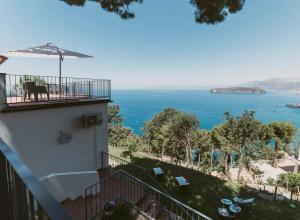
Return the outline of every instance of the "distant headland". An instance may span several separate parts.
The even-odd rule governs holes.
[[[286,106],[290,108],[300,108],[300,104],[287,104]]]
[[[265,94],[266,92],[266,91],[258,87],[229,87],[225,88],[214,88],[209,91],[212,93],[239,93],[256,94]]]

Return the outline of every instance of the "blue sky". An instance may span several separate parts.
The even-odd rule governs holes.
[[[2,0],[0,4],[0,21],[1,39],[0,54],[4,54],[10,50],[25,48],[51,42],[61,47],[92,55],[93,59],[66,60],[63,65],[63,75],[112,79],[113,88],[127,88],[186,87],[197,87],[245,82],[251,80],[258,80],[273,77],[300,77],[300,0],[247,0],[243,10],[235,14],[228,16],[225,22],[214,26],[194,23],[193,7],[185,0],[144,0],[143,5],[136,5],[132,7],[136,15],[135,19],[124,21],[114,14],[108,13],[103,10],[95,3],[89,3],[84,7],[71,7],[58,0]],[[0,66],[0,72],[14,73],[18,74],[29,73],[48,75],[58,75],[58,61],[50,59],[22,58],[12,58]]]

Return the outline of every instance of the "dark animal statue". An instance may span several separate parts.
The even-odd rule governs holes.
[[[39,93],[42,99],[42,94],[46,94],[49,101],[49,92],[46,87],[47,86],[37,86],[35,82],[26,82],[24,83],[23,84],[23,88],[25,92],[24,95],[24,103],[28,95],[28,97],[29,101],[31,99],[31,95],[34,94],[35,101],[38,101],[38,95]]]

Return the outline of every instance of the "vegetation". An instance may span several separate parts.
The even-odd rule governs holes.
[[[199,123],[198,119],[194,116],[186,113],[178,113],[165,125],[161,129],[163,136],[164,142],[163,140],[163,145],[166,150],[170,156],[174,157],[177,161],[185,158],[188,163],[190,163],[191,151],[193,145],[193,141],[194,133],[199,127]]]
[[[290,173],[290,172],[288,173],[280,174],[278,177],[277,181],[278,185],[282,186],[293,192],[295,192],[300,193],[300,173]]]
[[[244,167],[248,167],[250,162],[252,158],[258,155],[257,152],[261,149],[262,143],[266,142],[265,135],[261,135],[263,131],[263,127],[262,123],[254,118],[254,111],[245,111],[243,115],[236,117],[232,117],[229,113],[225,113],[225,123],[213,129],[213,140],[215,144],[224,154],[224,163],[225,173],[228,178],[230,177],[228,167],[227,165],[229,156],[234,152],[237,157],[238,167],[239,165],[238,181],[241,172]]]
[[[295,158],[299,158],[299,157],[300,143],[297,143],[299,144],[295,147],[294,151],[294,155],[297,157]]]
[[[189,2],[194,8],[195,21],[198,23],[212,24],[216,24],[224,21],[229,14],[236,13],[242,9],[244,5],[246,0],[213,0],[215,1],[209,0],[190,0]],[[135,3],[140,4],[144,1],[142,0],[61,0],[69,5],[74,6],[84,6],[88,2],[94,2],[99,4],[105,11],[117,14],[119,16],[123,19],[127,19],[134,18],[135,16],[134,12],[130,10],[129,6]]]
[[[250,169],[250,161],[260,159],[269,160],[273,160],[276,166],[275,159],[285,156],[279,149],[283,149],[290,153],[287,146],[294,140],[297,132],[296,126],[288,122],[274,122],[270,124],[265,124],[255,118],[255,111],[246,111],[240,116],[233,117],[230,113],[226,112],[224,123],[216,126],[211,131],[205,130],[199,128],[200,123],[197,117],[177,110],[172,108],[168,108],[158,113],[151,119],[144,124],[142,137],[137,136],[131,129],[123,126],[123,119],[120,113],[120,107],[115,105],[110,105],[108,110],[109,120],[109,142],[111,146],[126,149],[123,156],[131,157],[135,151],[141,150],[161,158],[167,156],[177,163],[184,160],[187,164],[195,165],[196,162],[198,166],[204,172],[210,172],[214,170],[224,173],[227,178],[230,179],[229,168],[230,159],[233,158],[239,168],[238,176],[238,180],[243,169]],[[218,157],[214,156],[213,151],[219,151]],[[274,141],[276,147],[274,151],[271,145]],[[217,158],[217,166],[212,166],[214,165]]]
[[[168,163],[149,158],[148,154],[140,152],[136,152],[131,160],[127,158],[126,160],[133,162],[138,165],[145,168],[149,172],[151,172],[153,167],[161,167],[165,173],[164,178],[160,179],[160,184],[174,197],[178,200],[205,214],[214,219],[220,219],[217,213],[217,208],[222,207],[220,200],[223,198],[227,198],[231,199],[235,196],[240,196],[244,198],[255,198],[255,203],[252,214],[249,214],[243,207],[241,215],[238,219],[249,220],[255,219],[260,220],[268,220],[283,219],[296,220],[300,219],[300,212],[296,210],[300,209],[300,204],[296,202],[292,203],[297,207],[292,209],[290,206],[291,202],[287,201],[281,201],[271,202],[262,198],[257,195],[256,191],[244,185],[235,183],[230,181],[225,181],[199,171]],[[175,181],[175,176],[185,176],[191,184],[188,191],[180,190]],[[121,158],[123,148],[110,148],[110,153]]]
[[[275,150],[277,154],[279,151],[284,149],[285,151],[290,152],[289,145],[293,140],[294,139],[296,134],[297,134],[297,128],[292,124],[288,122],[274,122],[270,124],[270,126],[273,131],[273,136],[275,143]],[[282,147],[283,144],[283,148]]]
[[[240,174],[244,168],[249,168],[250,161],[254,159],[260,159],[273,160],[282,156],[282,154],[276,153],[271,146],[272,141],[280,143],[284,143],[285,146],[289,144],[294,140],[297,130],[295,126],[288,122],[277,122],[269,124],[264,124],[255,118],[255,111],[245,111],[241,116],[233,117],[229,113],[225,113],[225,119],[224,123],[215,127],[210,131],[203,130],[199,129],[199,120],[194,116],[171,108],[167,108],[157,114],[144,125],[143,130],[143,139],[147,148],[147,152],[160,157],[169,156],[177,162],[184,160],[188,163],[192,163],[191,156],[191,150],[196,150],[198,154],[198,166],[209,167],[212,171],[213,156],[211,150],[218,149],[221,153],[219,156],[219,162],[223,164],[223,169],[226,176],[230,179],[228,162],[233,154],[239,167],[238,181],[240,178]],[[200,160],[203,156],[203,161]],[[283,147],[287,150],[289,148]]]
[[[153,167],[161,167],[165,172],[165,176],[160,184],[170,192],[172,196],[211,217],[217,219],[216,209],[221,206],[220,198],[232,198],[237,195],[248,198],[253,196],[257,202],[252,215],[243,212],[242,219],[280,219],[291,215],[291,219],[298,219],[300,213],[296,214],[294,209],[290,208],[290,203],[286,201],[271,203],[257,196],[256,192],[244,185],[222,180],[207,174],[214,170],[222,172],[230,179],[229,170],[230,158],[233,154],[240,170],[248,168],[250,161],[254,159],[261,159],[272,160],[279,156],[272,147],[272,142],[280,140],[282,146],[288,145],[294,140],[296,133],[293,125],[287,122],[265,124],[255,118],[255,111],[246,111],[240,116],[233,117],[230,113],[225,113],[225,119],[223,123],[208,131],[199,128],[200,122],[196,116],[170,108],[164,110],[158,113],[151,119],[144,124],[142,137],[135,135],[132,130],[123,126],[123,119],[120,114],[120,107],[111,105],[109,106],[110,151],[115,155],[123,158],[145,168],[150,173]],[[267,183],[273,185],[287,186],[295,191],[299,185],[299,178],[290,174],[280,177],[278,182],[270,178]],[[174,178],[183,175],[192,185],[188,192],[179,191]],[[158,157],[171,158],[177,165],[171,164],[149,158],[149,154]],[[202,172],[183,167],[178,165],[179,161],[201,167]],[[212,151],[220,151],[216,158]],[[217,159],[217,166],[212,166]],[[272,213],[266,217],[264,213]],[[282,133],[288,134],[285,138]],[[192,153],[197,152],[197,157]],[[240,182],[244,182],[241,177]]]
[[[143,134],[143,138],[149,148],[148,147],[149,152],[157,156],[163,156],[165,150],[164,147],[164,136],[162,128],[165,128],[175,115],[179,114],[180,113],[176,110],[171,108],[168,108],[164,110],[155,115],[152,119],[145,123],[144,127],[142,128]]]
[[[117,147],[125,149],[124,152],[123,156],[127,157],[127,156],[131,157],[132,153],[137,150],[138,144],[139,146],[140,138],[129,128],[124,126],[123,123],[123,118],[120,113],[120,107],[117,105],[111,105],[111,103],[108,107],[108,138],[109,144],[113,147]]]

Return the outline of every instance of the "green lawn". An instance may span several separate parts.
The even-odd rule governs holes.
[[[286,201],[282,202],[277,201],[273,202],[258,197],[254,191],[247,187],[231,182],[227,182],[215,177],[190,169],[179,166],[173,165],[146,157],[144,154],[136,154],[133,162],[145,168],[151,173],[152,168],[159,166],[166,172],[165,178],[160,182],[171,195],[177,199],[214,219],[218,219],[217,208],[222,206],[219,199],[226,198],[232,199],[236,195],[243,197],[255,197],[256,200],[252,215],[247,214],[246,212],[242,212],[240,219],[264,219],[264,220],[268,219],[272,220],[276,219],[281,220],[300,220],[300,204],[294,202],[295,208],[290,208],[290,202]],[[183,176],[187,178],[191,184],[190,190],[185,192],[179,189],[175,182],[174,176]],[[110,153],[121,158],[121,149],[110,148]]]

